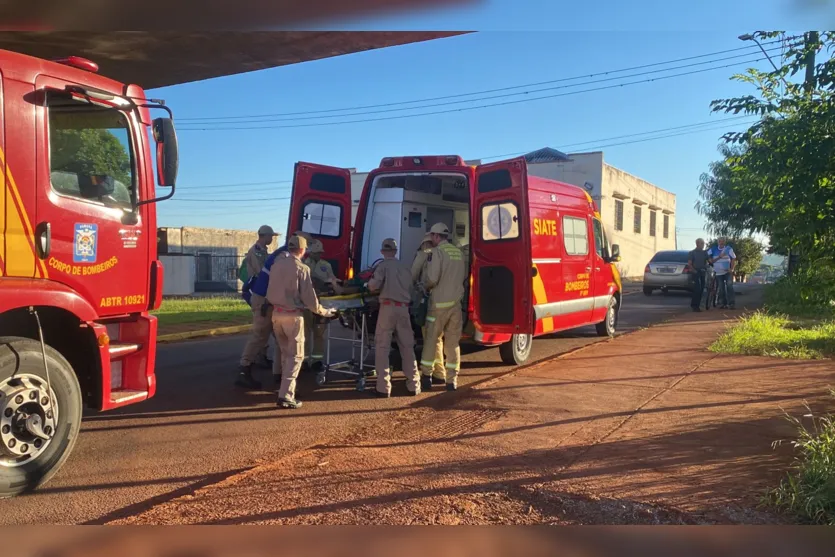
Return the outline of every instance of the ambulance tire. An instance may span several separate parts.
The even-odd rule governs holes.
[[[610,299],[605,319],[596,325],[596,329],[598,336],[607,337],[614,337],[615,335],[618,317],[618,299],[613,295]]]
[[[6,498],[33,491],[47,482],[59,471],[71,453],[78,437],[81,423],[83,402],[80,386],[71,366],[61,354],[47,344],[46,355],[49,374],[49,383],[55,399],[44,406],[37,402],[31,403],[24,402],[24,406],[32,405],[25,411],[49,411],[53,408],[57,408],[57,420],[54,433],[46,446],[30,460],[10,467],[12,455],[7,448],[9,440],[0,442],[0,459],[10,460],[0,464],[0,499]],[[38,341],[16,337],[0,337],[0,389],[7,394],[17,388],[14,384],[22,378],[30,385],[38,384],[46,390],[46,377],[41,346]],[[0,412],[12,411],[5,396],[0,401]],[[20,442],[16,441],[16,445],[21,448]]]
[[[526,334],[518,335],[514,334],[510,342],[500,345],[499,349],[502,362],[509,365],[521,365],[527,362],[530,356],[533,338],[532,335]]]

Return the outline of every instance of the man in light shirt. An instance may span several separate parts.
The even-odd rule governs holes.
[[[735,295],[733,287],[733,275],[737,260],[737,258],[731,246],[727,245],[726,238],[722,237],[718,239],[718,245],[711,248],[708,253],[710,258],[709,262],[713,265],[714,273],[722,309],[735,309]]]

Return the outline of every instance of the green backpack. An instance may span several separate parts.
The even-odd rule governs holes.
[[[249,278],[247,270],[246,260],[243,260],[239,268],[238,273],[238,277],[241,282],[245,284]]]

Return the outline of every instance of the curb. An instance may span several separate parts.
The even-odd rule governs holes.
[[[168,343],[204,337],[228,335],[244,333],[249,331],[253,325],[250,324],[242,325],[216,328],[183,332],[179,333],[174,333],[162,335],[158,335],[157,339],[157,343]]]

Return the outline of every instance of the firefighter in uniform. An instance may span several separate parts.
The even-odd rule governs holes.
[[[289,257],[278,257],[270,270],[270,278],[266,298],[273,307],[272,319],[273,329],[283,360],[281,367],[282,372],[277,403],[280,408],[299,408],[303,404],[295,399],[296,382],[304,357],[304,343],[305,337],[303,315],[304,308],[322,317],[332,317],[335,312],[321,307],[313,285],[309,268],[301,262],[307,243],[303,237],[294,236],[288,240]]]
[[[308,255],[302,262],[308,266],[317,294],[327,293],[327,286],[332,287],[335,292],[339,292],[340,288],[330,263],[321,258],[325,248],[320,241],[314,240],[309,244]],[[325,343],[324,339],[327,323],[315,317],[311,311],[305,311],[304,315],[306,339],[305,353],[308,357],[307,367],[313,371],[320,371],[324,357]]]
[[[407,390],[414,396],[420,394],[419,374],[414,356],[414,337],[409,310],[411,298],[411,271],[407,265],[396,258],[397,246],[395,239],[388,238],[382,242],[381,253],[385,259],[375,267],[373,275],[368,282],[368,289],[373,292],[379,291],[379,310],[375,333],[375,366],[377,373],[375,394],[379,397],[389,397],[391,392],[391,373],[389,363],[392,335],[396,333],[397,344],[402,358],[403,370],[407,380]]]
[[[260,319],[261,307],[264,301],[263,296],[252,296],[250,288],[250,304],[253,315],[253,328],[250,340],[260,339],[262,343],[256,354],[245,351],[241,361],[241,366],[255,364],[268,368],[273,364],[266,355],[271,327],[268,320]],[[263,267],[268,255],[267,248],[272,242],[276,235],[273,229],[268,225],[262,225],[258,230],[258,239],[248,251],[244,259],[244,263],[248,279],[257,277]]]
[[[434,246],[431,233],[427,233],[424,238],[414,259],[411,270],[413,283],[415,284],[416,296],[415,303],[420,303],[424,295],[424,291],[425,275],[429,256]],[[443,341],[440,337],[436,344],[435,353],[431,376],[431,380],[433,384],[444,384],[446,381],[446,373],[444,368],[443,345]],[[421,327],[423,339],[425,344],[427,337],[427,324],[425,321]]]
[[[463,326],[461,301],[464,294],[464,283],[467,278],[467,271],[461,249],[449,243],[449,229],[442,223],[437,223],[430,228],[434,248],[430,255],[426,270],[425,285],[430,294],[427,318],[427,336],[424,341],[420,365],[422,377],[421,381],[423,390],[430,390],[432,384],[431,377],[435,354],[440,337],[444,337],[443,349],[445,357],[446,380],[447,390],[452,391],[457,390],[457,378],[460,368],[460,350],[459,343]]]

